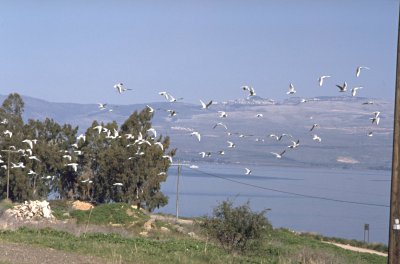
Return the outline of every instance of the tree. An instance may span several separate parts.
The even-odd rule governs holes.
[[[175,150],[168,150],[169,144],[169,137],[164,138],[161,134],[156,138],[149,135],[148,131],[151,127],[151,119],[154,115],[146,109],[140,112],[135,111],[119,128],[115,122],[106,124],[99,124],[95,121],[86,132],[86,141],[82,148],[84,153],[85,175],[91,175],[93,181],[92,192],[94,200],[101,203],[105,202],[118,201],[133,203],[143,206],[151,210],[166,204],[168,200],[160,191],[161,183],[166,180],[169,161],[161,156],[166,155],[174,156]],[[104,128],[99,132],[95,127],[100,126]],[[160,142],[163,148],[154,144],[156,142]],[[135,141],[141,138],[144,142]],[[121,182],[122,186],[114,185]],[[91,172],[87,171],[90,167]]]
[[[39,120],[29,120],[25,125],[22,116],[24,109],[24,102],[18,94],[10,94],[0,109],[0,150],[13,150],[8,153],[11,162],[16,164],[20,162],[26,166],[22,168],[8,168],[0,167],[0,195],[5,196],[7,192],[6,177],[6,172],[10,170],[10,199],[14,201],[21,201],[31,199],[47,198],[50,193],[58,194],[61,199],[75,199],[92,200],[102,203],[119,201],[138,204],[152,210],[166,204],[168,199],[160,190],[162,181],[166,181],[170,161],[162,157],[165,155],[175,156],[176,149],[169,150],[170,139],[159,134],[157,138],[149,132],[153,115],[147,108],[141,111],[132,113],[119,129],[116,121],[106,124],[95,122],[86,130],[85,137],[77,137],[78,127],[74,127],[69,124],[60,125],[51,119]],[[11,131],[13,136],[3,133],[7,130]],[[35,142],[31,147],[26,140]],[[0,160],[0,164],[4,164],[5,160]],[[101,126],[100,131],[95,127]]]

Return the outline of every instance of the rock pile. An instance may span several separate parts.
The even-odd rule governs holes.
[[[45,200],[43,201],[25,201],[24,204],[17,205],[10,209],[6,211],[9,215],[13,216],[18,219],[24,220],[45,218],[46,219],[53,219],[54,217],[52,214],[52,212],[48,202]]]

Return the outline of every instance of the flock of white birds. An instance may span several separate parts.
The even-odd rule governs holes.
[[[294,150],[300,147],[300,139],[293,139],[292,135],[288,133],[284,133],[280,134],[269,134],[269,138],[278,141],[288,140],[290,144],[282,150],[277,152],[270,152],[276,159],[281,159],[287,150]],[[321,143],[322,139],[315,131],[320,127],[318,123],[314,123],[309,130],[312,140],[317,143]],[[163,91],[158,93],[165,98],[167,102],[174,103],[184,98],[179,98],[166,91]],[[247,99],[257,95],[253,86],[245,85],[240,88],[247,93]],[[370,119],[372,124],[378,125],[380,120],[380,111],[373,111]],[[212,100],[204,102],[204,101],[200,99],[201,110],[209,110],[215,102]],[[190,129],[186,129],[191,132],[188,134],[200,142],[202,139],[201,132]],[[332,76],[328,75],[322,75],[317,79],[319,87],[324,86],[324,83]],[[344,93],[348,91],[348,85],[346,81],[342,84],[335,85],[340,93]],[[370,68],[365,66],[360,66],[356,68],[355,75],[358,78],[364,70],[370,70]],[[290,83],[286,94],[290,96],[296,94],[296,90],[294,84]],[[113,87],[120,93],[130,90],[125,88],[121,82]],[[351,96],[356,96],[358,90],[363,89],[363,86],[357,86],[350,88]],[[229,130],[227,125],[222,122],[218,122],[213,125],[213,130],[220,126],[227,131]],[[167,112],[169,117],[173,117],[178,114],[176,110],[172,109],[160,109]],[[229,113],[222,111],[217,111],[218,118],[223,119],[228,117]],[[203,158],[211,157],[212,153],[209,151],[202,151],[198,154]],[[226,147],[230,149],[236,148],[236,144],[230,139],[226,141],[228,145]],[[226,132],[228,137],[233,134],[237,134],[239,138],[250,136],[239,133]],[[249,168],[244,168],[244,175],[250,175],[253,171]],[[226,151],[222,149],[217,152],[217,155],[225,155]],[[365,105],[370,105],[374,104],[373,100],[362,103]],[[259,113],[254,117],[258,118],[262,118],[265,116],[261,113]],[[372,137],[374,133],[371,131],[367,131],[367,136]],[[147,105],[150,111],[154,113],[154,109],[151,106]],[[301,99],[302,104],[309,101],[306,99]],[[264,139],[256,138],[256,141],[264,141]],[[99,104],[99,108],[102,109],[103,104]]]
[[[123,135],[126,139],[133,141],[125,147],[131,147],[136,146],[136,151],[133,156],[127,157],[129,161],[137,157],[145,154],[141,149],[141,145],[145,144],[150,146],[153,144],[163,150],[165,146],[160,142],[156,142],[152,143],[146,139],[148,135],[154,142],[157,136],[157,132],[154,128],[150,128],[145,137],[140,131],[138,135],[127,134]],[[72,144],[70,150],[65,150],[61,152],[62,157],[66,162],[64,165],[77,172],[79,164],[71,160],[77,160],[76,156],[83,155],[82,151],[78,148],[80,140],[86,141],[86,136],[82,134],[76,138],[76,143]],[[281,141],[285,139],[289,140],[290,144],[282,150],[277,152],[269,152],[277,159],[281,159],[288,150],[292,151],[300,147],[300,139],[294,140],[292,135],[288,133],[270,134],[269,136],[272,140]],[[26,139],[21,142],[26,143],[28,148],[18,149],[14,146],[10,146],[8,151],[18,153],[28,158],[37,162],[42,162],[33,154],[34,146],[38,140],[36,139]],[[112,140],[116,140],[122,137],[116,129],[112,131],[100,125],[93,128],[98,131],[98,134],[105,133],[106,138]],[[12,162],[10,168],[7,167],[4,160],[0,159],[1,168],[5,169],[25,169],[25,164],[20,161],[16,163]],[[323,139],[314,132],[319,128],[319,124],[314,123],[309,130],[313,141],[320,144]],[[163,91],[158,93],[165,98],[167,102],[174,103],[182,99],[174,96],[166,91]],[[128,91],[132,91],[132,89],[126,88],[123,83],[118,83],[113,86],[120,95]],[[378,125],[380,120],[380,111],[371,112],[370,123]],[[256,90],[251,86],[245,85],[240,88],[248,93],[247,99],[256,95]],[[214,103],[212,99],[206,103],[200,100],[201,108],[206,111],[210,109]],[[199,143],[202,139],[200,131],[192,131],[189,135],[195,138]],[[348,88],[347,81],[340,85],[335,85],[341,93],[346,92]],[[321,88],[330,76],[323,75],[318,78],[318,84]],[[168,113],[168,117],[175,117],[178,113],[173,109],[160,109]],[[356,77],[360,77],[362,70],[369,70],[370,68],[363,66],[356,67]],[[294,95],[296,92],[295,86],[291,82],[286,95]],[[98,108],[102,111],[107,110],[112,112],[112,108],[108,108],[106,103],[99,103]],[[211,128],[221,127],[227,131],[229,130],[227,125],[222,122],[218,122]],[[229,113],[222,111],[217,111],[218,118],[223,119],[227,118]],[[203,158],[210,157],[213,153],[206,151],[202,151],[198,154]],[[361,85],[351,88],[351,96],[356,96],[357,90],[362,89]],[[227,148],[232,149],[237,146],[232,140],[227,140]],[[13,135],[12,131],[6,130],[2,134],[11,138]],[[41,175],[41,179],[53,180],[55,176]],[[168,155],[161,156],[172,164],[173,162],[172,157]],[[244,175],[250,175],[253,171],[249,168],[244,168]],[[152,113],[156,110],[147,104],[148,111]],[[29,168],[28,175],[36,175],[38,174]],[[92,183],[92,179],[87,179],[80,181],[83,183]],[[362,103],[366,105],[374,105],[373,100]],[[113,186],[123,186],[122,182],[114,182]],[[225,155],[225,150],[219,150],[217,155]],[[259,113],[255,118],[263,118],[263,114]],[[8,120],[3,119],[0,124],[7,124]],[[373,132],[368,130],[367,136],[373,136]],[[226,132],[228,138],[234,133]],[[303,104],[309,100],[303,99],[301,101]],[[241,137],[248,136],[236,132]],[[160,172],[159,175],[165,175],[167,172]],[[261,140],[257,138],[256,141]]]

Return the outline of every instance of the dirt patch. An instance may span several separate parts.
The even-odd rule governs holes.
[[[186,219],[178,219],[178,220],[174,217],[170,216],[156,215],[150,215],[151,219],[157,220],[170,223],[174,223],[186,225],[192,225],[194,224],[194,220]]]
[[[347,250],[349,250],[362,253],[369,253],[378,255],[386,257],[389,255],[386,253],[381,252],[369,249],[361,248],[348,245],[341,244],[337,243],[323,241],[323,243],[325,243],[337,246]]]
[[[66,264],[83,263],[91,264],[100,263],[112,263],[112,261],[108,261],[97,257],[76,254],[49,248],[41,248],[23,244],[12,243],[1,241],[0,246],[0,262],[13,263],[24,264],[37,263],[41,263],[45,264],[50,263]]]

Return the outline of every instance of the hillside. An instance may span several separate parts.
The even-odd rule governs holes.
[[[372,99],[346,96],[343,97],[322,97],[308,99],[306,103],[301,103],[301,98],[295,97],[279,102],[259,97],[217,103],[212,105],[209,110],[202,110],[200,105],[189,104],[180,102],[174,103],[161,102],[147,103],[155,109],[153,125],[160,134],[171,136],[172,146],[178,148],[176,159],[183,161],[194,162],[240,163],[255,165],[314,166],[371,169],[391,169],[391,158],[393,118],[393,102],[373,99],[374,104],[362,104]],[[115,120],[120,124],[134,111],[143,109],[147,104],[115,105],[107,106],[114,111],[98,110],[97,104],[54,103],[30,97],[23,97],[25,104],[25,119],[42,119],[49,117],[60,123],[70,123],[79,127],[82,133],[94,121],[109,122]],[[270,152],[280,152],[299,138],[301,146],[294,151],[287,151],[281,160],[277,160]],[[273,133],[277,134],[288,133],[294,137],[278,141],[268,136]],[[374,111],[381,111],[379,125],[372,124],[370,119]],[[201,143],[189,135],[193,131],[199,131],[202,136]],[[227,131],[221,126],[212,129],[217,122],[222,122],[228,127]],[[312,140],[313,134],[317,134],[323,140],[319,143]],[[198,154],[203,151],[211,153],[211,157],[203,158]],[[168,117],[168,109],[176,110],[177,116]],[[226,111],[227,118],[220,118],[217,111]],[[228,140],[236,144],[236,149],[228,149]],[[310,133],[310,129],[314,123],[320,125]],[[218,154],[220,150],[226,151],[224,156]],[[370,132],[374,132],[372,137],[366,136]],[[263,114],[258,119],[256,114]]]
[[[386,258],[375,254],[363,253],[346,250],[325,242],[331,240],[316,235],[302,234],[285,229],[276,229],[264,232],[261,243],[252,245],[251,249],[241,253],[234,254],[226,252],[216,241],[207,236],[196,223],[199,219],[188,219],[177,221],[172,217],[161,215],[153,215],[134,208],[127,204],[117,203],[97,206],[91,211],[78,211],[71,208],[69,202],[53,201],[51,203],[57,219],[50,221],[43,221],[37,220],[20,222],[6,217],[0,210],[0,221],[1,225],[0,238],[0,263],[54,263],[55,259],[59,263],[238,263],[298,263],[300,259],[302,263],[341,263],[370,264],[386,263]],[[349,244],[355,241],[341,241]],[[360,243],[361,246],[375,246]],[[0,203],[0,208],[5,203]]]

